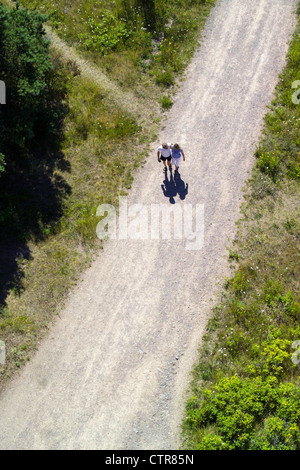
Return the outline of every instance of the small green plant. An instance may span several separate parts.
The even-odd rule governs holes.
[[[5,169],[5,164],[6,166],[5,157],[1,152],[0,154],[0,175]]]
[[[227,287],[231,287],[235,293],[236,297],[239,298],[243,296],[246,292],[248,285],[248,280],[246,274],[240,270],[236,272],[236,273],[232,279],[228,280],[227,285]]]
[[[239,261],[239,257],[238,253],[235,252],[231,250],[229,252],[229,259],[232,260]]]
[[[103,55],[107,54],[111,50],[115,49],[119,44],[127,40],[130,35],[126,23],[122,22],[115,17],[113,13],[106,9],[101,16],[101,21],[97,20],[93,17],[88,17],[88,32],[79,34],[79,38],[84,49],[99,52]]]
[[[258,160],[257,166],[261,172],[266,174],[275,182],[278,176],[279,171],[280,167],[280,158],[274,152],[264,151],[259,155]]]
[[[275,190],[275,184],[273,180],[270,176],[265,173],[262,173],[260,170],[256,171],[254,169],[253,173],[253,177],[251,181],[252,189],[252,198],[256,200],[262,199],[268,195],[273,195]]]
[[[162,85],[168,88],[169,87],[171,87],[175,82],[174,75],[173,71],[169,68],[166,69],[161,71],[160,69],[155,72],[155,80],[158,85]]]
[[[160,42],[159,47],[159,52],[156,59],[159,64],[163,67],[167,67],[172,69],[174,71],[179,71],[181,67],[181,64],[178,58],[178,46],[174,45],[172,42],[167,40],[168,39],[164,39]]]
[[[199,445],[198,443],[197,450],[228,450],[228,446],[227,445],[224,441],[221,436],[217,435],[205,435],[201,440],[200,444]]]
[[[160,101],[161,105],[163,109],[170,109],[173,104],[172,100],[167,96],[164,96]]]

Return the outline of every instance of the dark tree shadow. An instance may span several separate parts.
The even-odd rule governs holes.
[[[71,188],[63,177],[63,173],[70,172],[70,163],[65,157],[61,149],[62,133],[62,126],[65,115],[69,112],[66,104],[57,103],[57,110],[58,116],[54,133],[48,134],[45,128],[45,120],[41,120],[42,124],[38,123],[34,133],[39,137],[23,152],[18,151],[15,158],[8,159],[5,173],[1,174],[0,185],[1,189],[0,194],[0,310],[5,304],[8,293],[13,289],[16,294],[22,292],[24,274],[22,266],[22,260],[30,260],[31,256],[27,241],[32,240],[36,242],[44,240],[53,232],[63,213],[63,202],[71,192]],[[12,155],[13,149],[7,145],[8,152]]]
[[[30,260],[31,258],[30,251],[26,243],[23,243],[17,240],[3,239],[2,237],[0,244],[0,312],[1,314],[1,309],[5,304],[6,298],[9,292],[14,289],[15,293],[20,294],[23,288],[23,283],[24,273],[21,267],[21,262],[24,260]]]
[[[182,180],[179,172],[174,172],[174,177],[172,172],[167,171],[165,174],[165,178],[161,186],[164,196],[168,198],[171,204],[175,204],[175,198],[178,194],[181,200],[184,200],[188,193],[188,184]],[[168,172],[170,176],[170,179],[168,179]]]
[[[62,215],[62,204],[64,200],[71,192],[71,188],[61,175],[55,173],[56,168],[62,171],[70,171],[70,165],[61,152],[52,152],[43,154],[39,151],[32,153],[32,159],[24,164],[13,168],[6,172],[1,179],[0,208],[0,307],[5,304],[5,299],[9,291],[14,288],[16,292],[21,292],[22,286],[23,272],[18,260],[23,259],[30,259],[30,251],[26,242],[30,239],[36,242],[46,239],[54,230]]]
[[[144,25],[147,29],[151,31],[155,31],[156,27],[156,20],[155,1],[153,0],[136,0],[136,4],[141,10],[143,14],[144,20]]]

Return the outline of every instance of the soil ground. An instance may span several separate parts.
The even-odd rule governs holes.
[[[168,239],[110,240],[89,269],[84,273],[78,285],[70,294],[67,305],[33,359],[7,386],[0,398],[0,449],[176,449],[180,444],[180,430],[189,378],[211,309],[217,300],[225,276],[229,274],[227,247],[234,236],[245,182],[254,160],[253,154],[262,129],[263,118],[284,64],[289,40],[294,28],[296,0],[219,0],[216,4],[206,26],[204,39],[188,69],[183,83],[157,142],[152,144],[152,153],[138,173],[127,200],[128,207],[138,203],[149,216],[152,204],[163,204],[183,211],[190,207],[204,209],[204,245],[199,249],[189,250],[188,230],[181,239]],[[179,142],[186,154],[186,161],[181,163],[179,176],[164,175],[156,156],[156,149],[160,141]],[[198,220],[201,228],[201,209]]]

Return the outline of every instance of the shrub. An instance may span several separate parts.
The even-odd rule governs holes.
[[[126,23],[118,20],[109,10],[105,10],[101,16],[101,20],[99,21],[92,17],[88,17],[88,32],[78,35],[84,49],[99,52],[103,55],[107,54],[111,50],[115,49],[118,45],[128,39],[130,35]]]
[[[274,153],[267,152],[269,151],[263,151],[259,156],[257,165],[261,172],[266,174],[267,175],[275,182],[278,176],[280,165],[280,160],[278,156],[273,152]]]
[[[225,443],[223,439],[220,436],[216,435],[207,435],[202,438],[201,443],[197,446],[197,450],[227,450],[228,448]]]
[[[268,450],[273,448],[276,441],[276,448],[298,449],[300,444],[298,423],[300,415],[298,404],[299,396],[299,391],[295,385],[291,383],[279,384],[277,378],[271,375],[264,379],[260,377],[249,378],[244,380],[236,376],[224,378],[212,389],[208,389],[203,392],[203,399],[199,406],[195,397],[188,402],[186,423],[193,428],[203,429],[207,426],[212,425],[216,428],[215,434],[206,436],[202,434],[197,449],[219,449],[242,450],[263,448]],[[264,436],[264,440],[257,439],[261,432]],[[256,427],[261,431],[256,433]]]
[[[260,172],[262,171],[257,171],[255,172],[254,173],[253,178],[251,182],[252,188],[252,197],[257,200],[262,199],[266,196],[268,195],[272,195],[274,193],[275,187],[274,181],[270,177],[270,176],[265,173]]]
[[[168,67],[172,69],[174,71],[178,71],[181,69],[181,65],[180,61],[178,57],[178,47],[171,42],[166,39],[165,39],[160,42],[159,48],[159,52],[156,58],[156,61],[163,67]]]
[[[6,165],[5,161],[5,157],[1,152],[0,155],[0,173],[4,171],[5,169],[5,165]]]
[[[165,96],[160,100],[161,105],[163,109],[170,109],[173,104],[172,100],[169,97]]]
[[[45,102],[47,93],[48,75],[52,67],[48,54],[48,43],[44,36],[43,24],[47,17],[24,9],[15,8],[10,10],[0,4],[0,74],[6,85],[7,95],[7,105],[2,108],[0,126],[3,130],[3,137],[0,146],[11,148],[18,148],[26,146],[35,136],[34,127],[42,118],[43,112],[47,107]],[[8,161],[7,150],[6,155]]]
[[[300,436],[299,429],[296,423],[288,423],[284,420],[275,416],[271,416],[265,420],[263,428],[254,439],[251,440],[249,447],[250,450],[295,450],[299,448],[300,440]]]
[[[171,69],[167,69],[163,71],[161,71],[159,70],[155,72],[155,78],[156,82],[158,85],[162,85],[166,87],[170,87],[170,86],[174,85],[175,82],[174,75]]]

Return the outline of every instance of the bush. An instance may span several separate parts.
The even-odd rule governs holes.
[[[109,10],[105,10],[101,16],[101,22],[92,17],[88,17],[88,32],[80,34],[79,38],[83,48],[89,50],[99,52],[103,55],[107,54],[110,50],[114,50],[118,45],[130,37],[130,33],[125,23],[117,19]]]
[[[258,158],[258,162],[257,165],[261,172],[266,174],[267,175],[275,182],[278,176],[280,165],[280,161],[279,157],[273,152],[273,153],[266,151],[260,154]]]
[[[197,450],[227,450],[227,447],[224,441],[220,436],[216,435],[207,435],[202,438],[201,443],[197,446]]]
[[[267,418],[264,423],[263,429],[259,432],[258,436],[250,441],[249,450],[295,450],[299,448],[300,442],[300,435],[298,426],[294,423],[291,424],[280,418],[272,416],[274,417]]]
[[[155,72],[155,78],[156,82],[158,85],[162,85],[166,87],[170,87],[170,86],[174,85],[175,82],[174,75],[171,69],[161,71],[159,70]]]
[[[48,90],[48,79],[52,66],[48,53],[48,42],[45,38],[43,26],[46,16],[24,9],[17,8],[10,10],[0,4],[0,77],[5,81],[7,94],[7,104],[1,108],[0,127],[2,131],[1,148],[5,150],[6,160],[9,164],[9,158],[15,158],[17,149],[27,149],[29,145],[36,136],[35,127],[41,125],[41,121],[47,123],[44,127],[48,127],[50,106],[47,102]]]
[[[163,109],[170,109],[173,104],[172,100],[169,97],[165,96],[160,100],[161,105]]]
[[[4,171],[5,169],[5,157],[1,152],[0,154],[0,173]]]
[[[195,398],[190,400],[187,408],[188,414],[186,420],[190,427],[194,428],[203,429],[207,426],[215,426],[215,434],[201,437],[197,449],[221,449],[237,450],[260,449],[262,445],[266,449],[273,449],[276,441],[276,448],[300,449],[299,426],[300,411],[298,404],[300,392],[294,384],[290,383],[279,384],[277,378],[271,375],[265,379],[261,377],[248,378],[244,380],[236,376],[224,378],[212,389],[208,389],[203,392],[203,399],[199,406]],[[261,445],[260,441],[261,432],[265,437]],[[261,431],[256,434],[256,427]]]
[[[45,229],[40,230],[41,221],[47,225],[60,216],[62,199],[67,195],[68,187],[62,177],[54,174],[54,170],[61,165],[66,164],[61,148],[64,119],[68,111],[67,104],[69,81],[72,75],[69,65],[65,66],[57,55],[50,56],[49,43],[45,38],[45,32],[43,26],[46,16],[24,9],[16,8],[9,10],[0,4],[0,76],[5,80],[7,95],[7,105],[1,106],[0,117],[0,129],[1,133],[0,154],[1,191],[0,196],[0,219],[1,235],[15,237],[23,241],[32,233],[39,234],[44,237]]]

